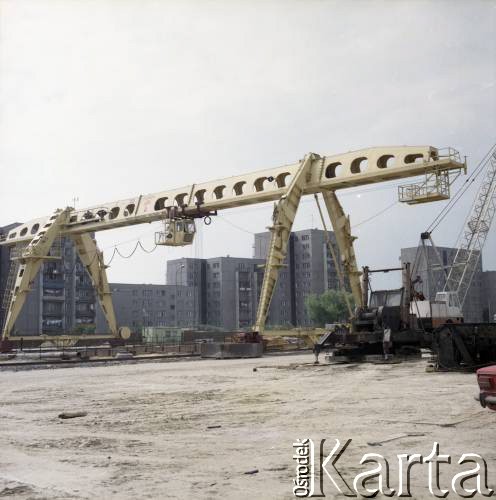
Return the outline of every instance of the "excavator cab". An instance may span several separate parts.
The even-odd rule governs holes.
[[[169,218],[164,220],[164,227],[163,231],[157,232],[155,234],[155,241],[156,245],[173,246],[182,246],[191,245],[193,242],[196,229],[194,220],[190,218]]]

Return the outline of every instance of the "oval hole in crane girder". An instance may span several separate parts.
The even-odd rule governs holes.
[[[221,186],[217,186],[213,191],[213,195],[215,198],[216,199],[222,199],[224,195],[224,191],[226,187],[225,185],[219,185]]]
[[[205,201],[205,197],[206,189],[201,189],[196,192],[194,196],[196,205],[197,204],[203,204]]]
[[[326,167],[325,173],[325,177],[328,178],[332,178],[339,177],[342,173],[343,167],[341,162],[333,162]]]
[[[404,161],[405,164],[419,163],[423,162],[423,154],[419,153],[413,153],[405,156]]]
[[[246,181],[240,181],[233,185],[233,195],[238,196],[239,196],[243,194],[243,188],[245,184],[246,186]]]
[[[155,211],[162,210],[165,208],[165,202],[166,202],[168,198],[167,197],[163,197],[158,199],[157,199],[154,205],[154,209]]]
[[[358,157],[360,158],[355,158],[351,163],[350,170],[352,174],[357,174],[362,173],[366,171],[368,167],[368,161],[366,157]]]
[[[120,210],[120,207],[114,207],[110,210],[109,215],[109,219],[112,220],[116,218],[119,214]]]
[[[269,179],[266,177],[261,177],[257,179],[256,179],[254,183],[254,191],[256,192],[260,192],[264,190],[264,183]]]
[[[182,207],[185,205],[185,200],[187,196],[187,193],[182,193],[180,194],[179,194],[175,197],[174,202],[175,205],[181,208]]]
[[[377,167],[381,169],[390,168],[394,166],[394,162],[395,158],[394,155],[390,155],[386,154],[387,155],[383,155],[378,159],[377,163]]]
[[[278,188],[287,187],[291,178],[291,174],[288,172],[284,172],[277,175],[275,180]]]

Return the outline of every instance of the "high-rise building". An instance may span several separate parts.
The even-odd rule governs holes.
[[[10,247],[6,246],[0,246],[0,330],[4,323],[6,311],[4,306],[3,308],[4,300],[5,288],[9,273],[11,264],[10,257]],[[0,228],[0,236],[6,235],[10,230],[20,225],[20,223],[14,223]]]
[[[193,299],[193,317],[197,318],[197,322],[195,326],[207,324],[207,314],[206,305],[207,301],[206,292],[206,260],[198,258],[181,258],[172,260],[167,262],[166,281],[167,285],[179,285],[193,287],[194,292]]]
[[[443,247],[437,247],[438,257],[434,248],[429,245],[424,248],[411,247],[401,249],[400,260],[402,264],[410,263],[412,267],[412,275],[414,278],[419,276],[421,281],[416,286],[416,290],[422,292],[427,299],[434,300],[437,292],[442,291],[446,280],[445,276],[453,262],[457,252],[457,248]],[[478,322],[482,321],[483,310],[482,297],[482,257],[478,263],[470,288],[469,288],[463,308],[464,320],[467,322]]]
[[[72,241],[68,238],[57,238],[49,253],[54,259],[44,262],[32,285],[32,290],[27,296],[24,306],[14,326],[12,335],[38,335],[42,334],[53,335],[71,333],[94,333],[96,325],[95,294],[90,278],[78,257]],[[10,247],[0,247],[0,295],[4,304],[3,298],[9,273],[11,269]],[[2,326],[5,318],[6,308],[2,308],[1,317]],[[16,225],[10,225],[0,230],[6,232]]]
[[[184,258],[168,261],[167,266],[167,283],[192,286],[196,289],[195,304],[202,325],[214,326],[228,330],[235,330],[247,328],[253,324],[255,317],[259,291],[263,278],[263,268],[264,260],[247,258],[225,257],[202,259]]]
[[[263,260],[257,259],[228,257],[207,258],[206,267],[206,296],[207,324],[222,327],[228,330],[243,329],[250,328],[254,323],[260,289],[263,277],[263,269],[260,273],[260,266],[264,264]]]
[[[295,326],[313,326],[312,320],[309,318],[306,306],[306,298],[312,294],[321,294],[326,290],[340,288],[335,264],[327,247],[325,237],[325,231],[317,229],[309,229],[292,232],[290,236],[287,256],[285,262],[286,268],[280,272],[279,277],[271,307],[271,315],[277,316],[280,308],[288,308],[289,323]],[[254,257],[263,259],[267,257],[271,236],[271,232],[255,233],[254,250]],[[330,239],[339,259],[339,253],[337,247],[334,232],[329,232]]]
[[[482,273],[482,297],[483,319],[485,321],[496,322],[496,271],[486,271]]]
[[[118,326],[128,326],[133,333],[140,333],[142,327],[160,327],[164,326],[193,327],[199,324],[199,309],[194,307],[196,288],[192,286],[175,285],[132,284],[124,283],[109,283]],[[108,333],[108,326],[100,308],[98,308],[97,321],[97,333]]]
[[[255,321],[261,287],[263,282],[264,266],[270,242],[271,232],[255,234],[254,249],[254,258],[222,257],[203,259],[184,258],[169,261],[167,265],[167,283],[187,285],[196,287],[201,320],[203,324],[220,327],[229,330],[245,329],[251,327]],[[278,281],[270,306],[267,324],[275,326],[311,326],[312,322],[308,316],[305,301],[310,294],[322,294],[325,290],[338,288],[338,280],[335,266],[326,244],[324,231],[315,229],[291,232],[286,262],[286,267],[280,270]],[[336,249],[334,233],[330,232],[330,237]]]

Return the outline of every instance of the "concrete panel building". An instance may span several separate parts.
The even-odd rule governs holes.
[[[195,307],[202,325],[218,327],[229,331],[241,329],[245,329],[253,324],[255,318],[259,292],[263,278],[263,268],[264,260],[258,259],[231,257],[230,256],[207,259],[182,258],[167,262],[167,283],[193,286],[196,290],[196,298]]]
[[[11,264],[10,259],[10,247],[0,246],[0,328],[3,326],[5,314],[5,309],[3,306],[5,290],[7,280]],[[12,229],[20,225],[20,223],[14,223],[0,228],[0,236],[8,233]]]
[[[263,270],[259,266],[264,264],[263,260],[257,259],[228,257],[208,258],[206,276],[207,324],[231,330],[250,328],[254,322],[263,275]]]
[[[143,327],[163,327],[167,326],[184,327],[191,327],[199,324],[198,310],[194,306],[194,298],[196,290],[193,286],[173,285],[135,284],[121,283],[110,283],[114,308],[118,325],[129,327],[133,333],[140,333]],[[98,307],[97,324],[98,333],[108,333],[108,326],[100,309]]]
[[[416,285],[416,289],[424,294],[424,296],[430,300],[434,300],[435,296],[438,291],[442,291],[445,284],[445,273],[437,257],[433,248],[426,246],[425,251],[421,248],[413,247],[401,249],[400,260],[402,264],[409,262],[412,266],[412,276],[420,276],[422,282]],[[467,295],[463,309],[464,318],[466,322],[480,322],[483,318],[482,287],[482,257],[479,261],[472,283]],[[445,270],[449,270],[449,266],[453,263],[457,250],[456,248],[444,247],[437,247],[438,252]]]
[[[308,315],[305,303],[307,297],[311,294],[321,294],[326,290],[339,288],[338,278],[335,265],[331,255],[328,250],[325,239],[325,232],[316,228],[292,232],[289,239],[288,253],[285,263],[287,267],[280,274],[270,313],[275,317],[288,318],[290,323],[295,326],[313,326],[312,322]],[[255,233],[254,250],[254,258],[266,259],[271,237],[271,232]],[[335,239],[334,232],[329,232],[330,239],[339,256]],[[281,316],[279,311],[289,311]]]
[[[96,322],[95,294],[90,278],[79,259],[72,241],[67,238],[58,238],[49,253],[56,259],[44,262],[32,285],[32,290],[27,297],[26,301],[13,330],[13,335],[38,335],[42,334],[53,335],[69,333],[85,333],[90,334],[95,332]],[[0,247],[0,294],[2,301],[1,323],[3,327],[7,304],[4,300],[9,273],[11,269],[10,248],[6,247]],[[2,229],[5,233],[10,225]]]
[[[485,321],[496,322],[496,271],[486,271],[482,273],[482,297],[483,319]]]
[[[198,308],[202,324],[219,327],[229,330],[248,329],[254,324],[263,280],[264,265],[269,246],[271,232],[255,234],[254,247],[254,258],[224,257],[205,259],[182,258],[167,262],[167,283],[193,286],[197,288]],[[293,232],[290,237],[286,267],[280,271],[278,282],[271,304],[267,324],[274,326],[311,326],[312,322],[307,314],[305,300],[309,294],[320,294],[330,288],[338,288],[338,279],[334,263],[326,245],[324,231],[316,229]],[[335,242],[334,234],[330,232],[331,241]]]
[[[207,318],[206,275],[207,263],[205,259],[195,258],[181,258],[172,260],[167,262],[166,279],[166,284],[171,285],[179,285],[193,287],[194,291],[193,300],[193,316],[198,319],[195,325],[200,325],[207,324]]]

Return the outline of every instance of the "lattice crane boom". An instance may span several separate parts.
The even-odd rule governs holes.
[[[486,160],[481,167],[483,171],[483,178],[464,226],[456,245],[457,251],[452,265],[449,271],[444,290],[457,293],[461,306],[463,306],[477,268],[485,242],[496,212],[496,146],[494,146],[489,153]]]

